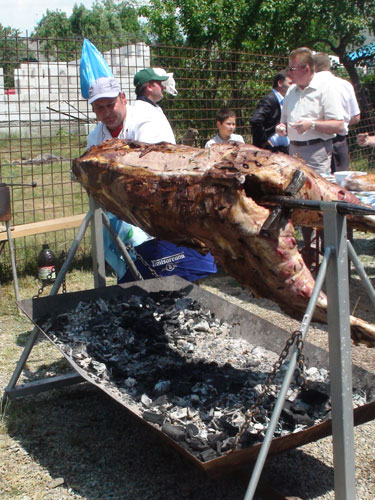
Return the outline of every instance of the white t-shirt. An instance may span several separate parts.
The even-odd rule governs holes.
[[[343,107],[344,115],[344,125],[345,131],[340,135],[347,135],[350,121],[352,117],[356,116],[360,114],[360,109],[356,97],[353,86],[350,82],[344,79],[338,77],[331,73],[331,71],[321,71],[316,74],[317,79],[322,81],[326,81],[328,85],[332,85],[340,95],[341,103]]]
[[[231,134],[228,140],[227,141],[221,138],[219,134],[218,133],[215,137],[210,140],[205,144],[205,148],[209,148],[210,147],[214,144],[218,144],[227,143],[230,141],[235,141],[239,142],[244,143],[244,140],[242,136],[237,134]]]
[[[321,132],[309,130],[300,135],[291,125],[300,120],[344,120],[344,114],[341,102],[340,97],[335,88],[331,85],[327,79],[319,78],[315,74],[308,86],[302,89],[297,85],[290,88],[285,97],[280,122],[288,125],[288,136],[291,141],[306,141],[319,138],[326,140],[333,138],[336,134],[326,134]]]
[[[163,141],[176,144],[174,133],[168,120],[163,111],[159,106],[155,106],[147,102],[141,100],[137,100],[130,106],[128,106],[129,123],[125,124],[128,127],[127,138],[130,139],[154,144]]]

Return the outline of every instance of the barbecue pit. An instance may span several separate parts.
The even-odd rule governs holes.
[[[128,303],[136,298],[141,303],[146,301],[149,294],[164,292],[179,292],[184,298],[195,301],[207,314],[213,314],[216,320],[230,325],[230,335],[234,338],[243,338],[251,344],[260,346],[276,353],[280,353],[291,333],[285,331],[250,313],[178,277],[151,280],[91,290],[22,301],[21,306],[23,310],[49,340],[56,345],[77,373],[85,380],[97,386],[120,404],[146,426],[153,429],[161,439],[173,446],[178,452],[201,469],[212,474],[226,473],[242,467],[256,459],[261,443],[211,459],[207,454],[207,460],[203,460],[193,453],[180,441],[173,439],[161,430],[161,426],[146,419],[138,404],[122,395],[111,381],[104,384],[89,371],[82,368],[74,355],[60,345],[56,338],[49,331],[47,314],[53,320],[75,310],[79,302],[120,300],[124,303]],[[269,453],[274,454],[320,439],[331,434],[331,420],[328,419],[321,423],[297,432],[274,438]],[[360,392],[367,393],[370,401],[354,410],[355,425],[374,419],[375,413],[375,403],[368,389],[374,386],[375,376],[357,367],[353,367],[353,387]],[[328,368],[328,353],[306,342],[304,351],[307,367]]]

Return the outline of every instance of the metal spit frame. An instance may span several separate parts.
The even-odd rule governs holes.
[[[70,267],[80,243],[84,237],[86,231],[91,221],[91,238],[94,280],[94,288],[106,286],[105,270],[104,247],[102,225],[106,227],[134,276],[137,280],[143,280],[143,278],[135,266],[129,254],[121,240],[113,230],[107,216],[98,205],[92,197],[89,197],[89,209],[77,232],[63,264],[56,278],[49,295],[57,295],[59,290]],[[17,387],[16,385],[39,334],[39,328],[35,326],[30,335],[10,380],[5,392],[7,397],[14,398],[37,393],[66,385],[71,385],[81,381],[82,377],[75,372],[61,376],[53,377],[39,381],[26,384],[21,387]]]
[[[304,340],[306,335],[323,281],[327,277],[329,349],[331,384],[335,497],[341,500],[355,500],[354,428],[352,394],[352,370],[350,328],[349,321],[348,252],[372,300],[375,305],[375,292],[351,244],[347,240],[346,214],[375,215],[375,210],[342,202],[326,202],[299,200],[277,196],[268,198],[269,202],[288,209],[299,208],[323,211],[325,252],[316,281],[316,284],[301,325],[301,332]],[[109,220],[91,197],[90,209],[81,225],[49,295],[56,295],[69,268],[80,243],[90,222],[92,222],[92,241],[95,287],[105,286],[104,249],[102,235],[102,222],[107,227],[136,278],[142,280],[127,251],[111,231]],[[39,330],[36,326],[31,334],[5,392],[11,398],[22,396],[76,383],[82,380],[81,376],[75,373],[27,384],[21,387],[15,387],[38,335]],[[255,464],[244,500],[251,500],[254,496],[271,443],[273,434],[283,406],[296,364],[297,350],[292,355],[270,423]]]
[[[332,409],[332,426],[335,498],[342,500],[352,500],[356,498],[353,409],[352,394],[352,368],[350,326],[349,319],[349,288],[348,253],[359,274],[369,294],[371,300],[375,306],[375,292],[347,236],[346,214],[364,215],[375,214],[375,210],[357,206],[343,202],[324,202],[293,200],[287,197],[270,197],[270,201],[274,201],[287,208],[304,208],[323,211],[325,253],[316,280],[314,290],[307,307],[301,326],[302,340],[305,339],[325,277],[327,290],[328,304],[327,312],[329,339],[329,359],[331,379],[330,386]],[[277,423],[279,419],[296,366],[297,356],[297,348],[295,348],[289,363],[271,419],[251,476],[244,500],[252,500],[255,493]]]

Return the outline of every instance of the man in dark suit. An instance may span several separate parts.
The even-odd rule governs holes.
[[[254,145],[260,148],[270,150],[274,152],[281,152],[288,153],[289,145],[288,138],[279,136],[275,132],[275,127],[280,122],[281,112],[284,97],[291,84],[291,78],[288,77],[286,71],[280,71],[274,78],[272,91],[260,100],[250,120]]]

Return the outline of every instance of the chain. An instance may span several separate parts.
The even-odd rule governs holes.
[[[135,255],[140,261],[150,272],[154,277],[155,278],[159,278],[161,277],[140,254],[136,251],[135,247],[134,247],[130,245],[125,245],[126,249],[131,251],[134,252]]]
[[[265,383],[263,391],[259,393],[254,403],[250,407],[245,416],[245,420],[236,437],[231,451],[237,450],[238,444],[249,426],[253,417],[258,414],[260,410],[260,406],[270,391],[272,382],[273,382],[279,370],[286,359],[293,344],[295,343],[298,351],[297,358],[297,364],[296,383],[302,387],[305,383],[305,359],[302,352],[304,344],[302,337],[302,332],[299,330],[295,330],[291,335],[280,354],[278,359],[274,365],[272,370]]]
[[[60,266],[60,270],[66,257],[66,251],[64,250],[62,250],[60,256],[59,255]],[[66,282],[66,272],[62,281],[62,293],[65,294],[67,293]]]
[[[52,283],[52,277],[53,275],[56,271],[55,267],[53,267],[50,272],[47,276],[45,280],[42,280],[42,285],[38,290],[37,294],[32,297],[35,299],[39,298],[42,294],[45,288],[48,284]],[[65,275],[62,281],[62,292],[63,294],[67,293],[66,280],[66,275]],[[63,250],[59,256],[60,268],[62,263],[66,256],[66,252]]]
[[[48,284],[52,283],[52,277],[55,272],[55,267],[53,267],[50,272],[45,279],[42,280],[42,285],[38,290],[37,294],[33,296],[33,299],[38,299],[41,295],[43,293],[44,289]]]

